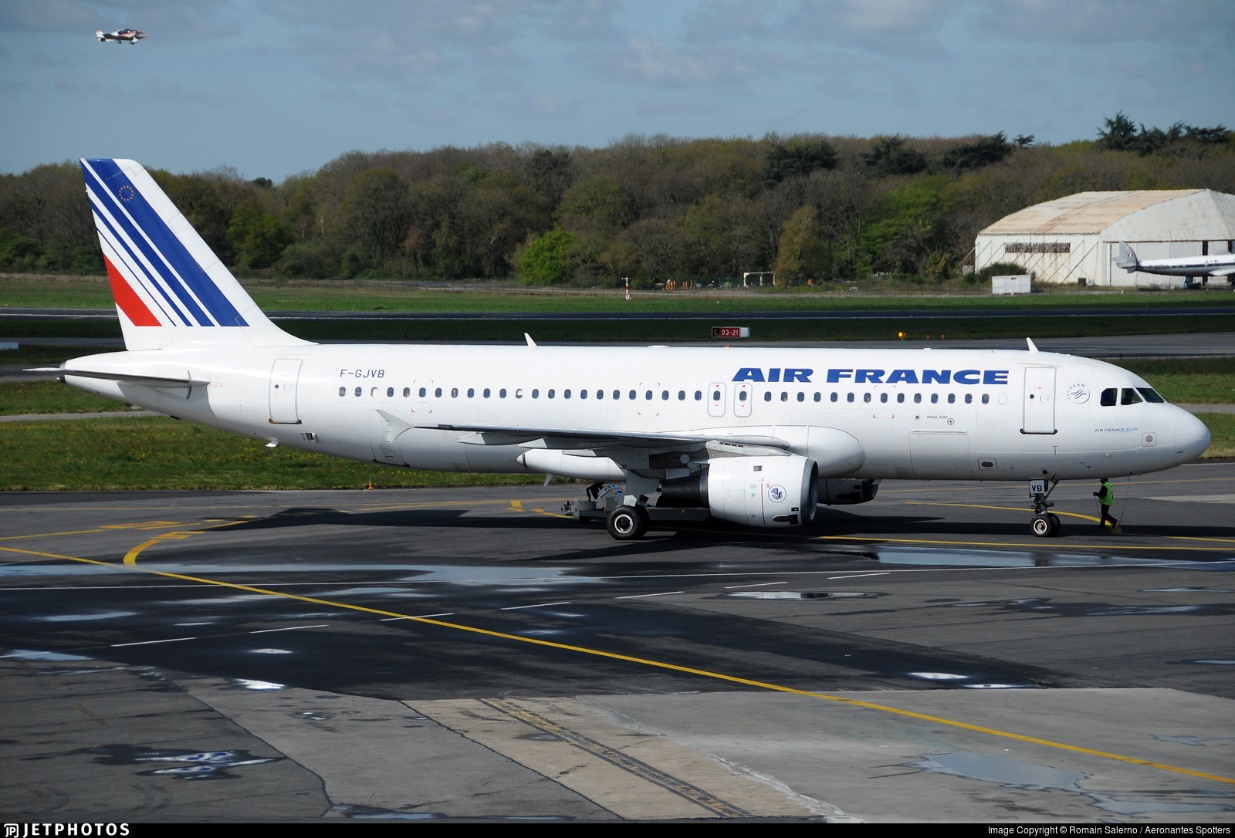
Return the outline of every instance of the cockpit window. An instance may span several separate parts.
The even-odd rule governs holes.
[[[1153,403],[1165,403],[1165,399],[1153,389],[1148,387],[1138,387],[1137,390],[1144,398],[1146,402]]]
[[[1115,388],[1107,388],[1102,391],[1100,399],[1100,404],[1103,406],[1113,406],[1117,404],[1117,398],[1118,390]]]
[[[1134,388],[1123,388],[1121,392],[1121,405],[1129,405],[1138,403],[1144,401]]]

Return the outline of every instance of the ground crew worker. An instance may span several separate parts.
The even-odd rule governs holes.
[[[1110,511],[1113,500],[1113,487],[1107,478],[1103,477],[1100,481],[1099,491],[1093,493],[1098,499],[1100,505],[1101,515],[1099,523],[1100,529],[1105,529],[1105,523],[1109,520],[1113,532],[1117,532],[1117,520],[1112,516]]]

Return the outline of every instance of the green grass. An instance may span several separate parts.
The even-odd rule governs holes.
[[[791,312],[821,310],[892,310],[911,306],[916,309],[1037,309],[1062,305],[1073,308],[1162,310],[1177,307],[1230,307],[1231,294],[1212,291],[1147,291],[1043,286],[1040,294],[993,297],[987,284],[970,285],[960,280],[940,285],[880,280],[821,284],[810,288],[667,291],[635,291],[628,302],[622,289],[526,288],[508,283],[321,280],[243,280],[252,298],[266,311],[410,311],[432,313],[552,314],[557,313],[670,313],[710,311],[721,313],[755,311]],[[11,274],[0,274],[0,306],[111,309],[113,303],[107,278]]]
[[[104,398],[52,380],[50,381],[20,382],[0,384],[0,415],[8,416],[43,413],[88,413],[126,410],[127,406],[120,402]]]
[[[1227,459],[1235,457],[1235,415],[1230,414],[1198,413],[1197,417],[1209,428],[1211,435],[1211,444],[1203,459]]]
[[[1027,312],[1023,316],[995,317],[940,313],[930,317],[887,316],[856,319],[804,320],[787,315],[784,319],[745,321],[738,315],[718,314],[715,321],[673,319],[592,321],[581,319],[545,320],[532,315],[494,320],[388,320],[294,320],[280,324],[290,333],[309,340],[375,342],[522,342],[525,331],[540,343],[723,343],[710,337],[712,325],[749,325],[752,340],[763,342],[792,342],[896,340],[899,332],[906,332],[906,339],[936,341],[1005,338],[1011,335],[1037,338],[1081,337],[1102,334],[1144,335],[1232,331],[1235,320],[1230,314],[1196,314],[1170,318],[1149,314],[1111,318],[1102,316],[1048,317]],[[0,320],[0,338],[61,338],[120,339],[120,329],[117,320],[15,319]]]
[[[87,490],[317,489],[366,488],[371,481],[377,488],[528,484],[541,483],[543,475],[481,475],[426,472],[349,461],[282,447],[271,450],[258,441],[162,417],[138,417],[80,421],[53,421],[6,424],[0,434],[0,490]]]
[[[258,304],[277,318],[280,311],[309,312],[309,319],[282,322],[287,331],[309,340],[406,341],[520,341],[525,331],[541,342],[707,342],[713,325],[748,325],[757,341],[894,340],[902,330],[911,339],[954,340],[1028,335],[1036,338],[1081,336],[1111,332],[1142,335],[1187,332],[1225,332],[1235,329],[1230,293],[1188,292],[1079,291],[1060,288],[1028,296],[994,297],[977,287],[958,283],[941,287],[870,281],[851,286],[862,290],[855,294],[834,283],[809,289],[742,291],[636,292],[628,303],[621,291],[530,290],[482,283],[443,283],[441,290],[421,290],[405,282],[300,281],[295,284],[253,280],[246,284]],[[105,278],[0,276],[0,304],[7,306],[112,309],[110,293]],[[111,316],[67,320],[30,317],[0,321],[0,337],[119,339],[119,323]],[[502,315],[496,320],[399,321],[310,319],[313,311],[458,313]],[[607,313],[671,315],[665,319],[609,321],[545,319],[546,315]],[[802,320],[797,315],[818,311],[871,313],[862,319]],[[1071,317],[1042,317],[1042,308],[1062,305],[1095,313]],[[741,314],[754,311],[785,314],[784,318],[743,322]],[[1161,311],[1184,306],[1213,312],[1162,317]],[[713,312],[716,320],[674,320],[671,314]],[[1113,322],[1108,314],[1117,311],[1125,314]],[[901,312],[913,309],[913,319]]]

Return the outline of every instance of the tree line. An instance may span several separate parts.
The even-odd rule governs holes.
[[[349,152],[313,172],[294,175],[278,185],[268,179],[244,180],[231,168],[189,174],[151,173],[219,257],[241,275],[305,278],[517,279],[528,284],[610,285],[628,276],[636,287],[668,280],[711,281],[753,271],[775,271],[779,282],[846,280],[884,273],[930,281],[960,275],[980,229],[1023,207],[1082,191],[1202,187],[1235,194],[1235,131],[1183,125],[1147,129],[1119,113],[1100,126],[1095,139],[1054,146],[1004,134],[959,138],[768,136],[758,139],[682,139],[630,136],[603,148],[492,145],[415,151]],[[65,162],[0,176],[0,270],[98,274],[103,268],[78,165]]]

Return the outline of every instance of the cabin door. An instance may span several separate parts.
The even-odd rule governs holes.
[[[1025,371],[1025,382],[1022,432],[1028,434],[1052,434],[1056,433],[1055,420],[1055,380],[1056,370],[1052,367],[1027,367]]]

